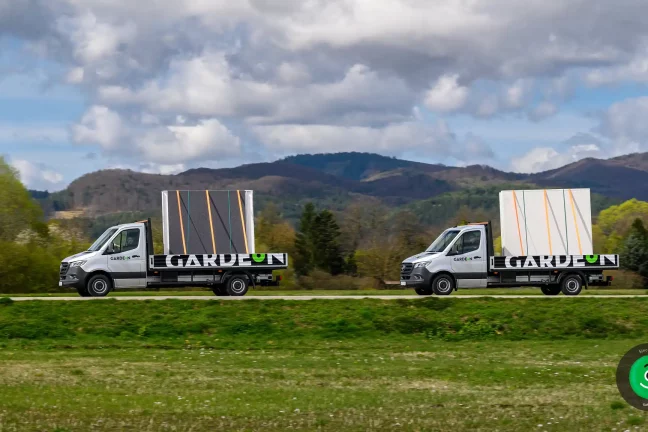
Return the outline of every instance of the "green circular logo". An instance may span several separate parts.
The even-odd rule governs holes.
[[[645,399],[648,399],[648,355],[641,357],[634,362],[630,369],[629,378],[630,385],[633,391],[639,396]]]
[[[648,411],[648,344],[642,344],[632,348],[621,359],[617,368],[616,376],[617,386],[621,395],[627,403],[640,410]]]

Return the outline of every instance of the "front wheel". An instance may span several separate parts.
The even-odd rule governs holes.
[[[437,295],[450,295],[454,288],[454,282],[452,278],[448,275],[443,274],[438,276],[433,280],[432,287],[433,292]]]
[[[561,292],[561,288],[560,285],[547,285],[541,287],[541,290],[544,295],[554,296],[559,294]]]
[[[94,276],[88,281],[86,289],[89,296],[94,297],[103,297],[107,295],[110,291],[111,283],[110,279],[104,275],[100,274]]]
[[[235,275],[228,280],[227,285],[226,292],[231,296],[244,296],[247,292],[249,288],[249,284],[247,276]]]
[[[433,293],[432,289],[428,288],[415,288],[415,292],[419,295],[432,295]]]
[[[577,275],[572,274],[565,277],[561,284],[561,290],[564,295],[574,296],[579,294],[582,290],[583,284],[581,277]]]

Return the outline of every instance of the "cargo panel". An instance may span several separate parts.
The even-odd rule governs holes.
[[[162,192],[163,229],[164,253],[168,255],[179,254],[243,254],[254,253],[253,201],[253,192],[249,190],[173,190]]]

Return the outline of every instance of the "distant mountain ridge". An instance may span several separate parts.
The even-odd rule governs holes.
[[[344,153],[295,155],[273,162],[252,164],[222,169],[196,168],[174,175],[145,174],[126,170],[103,170],[84,175],[71,183],[65,190],[50,194],[32,192],[49,214],[56,210],[83,210],[88,216],[126,212],[160,212],[160,191],[167,189],[255,189],[255,206],[258,211],[271,201],[279,206],[287,217],[294,219],[305,202],[314,201],[320,206],[341,212],[353,202],[379,203],[390,208],[424,208],[411,205],[444,195],[473,190],[488,190],[489,197],[495,189],[538,187],[588,187],[593,192],[617,201],[632,198],[648,200],[648,153],[628,155],[606,160],[586,159],[549,171],[533,174],[508,173],[485,165],[456,167],[403,160],[371,153],[348,152]]]

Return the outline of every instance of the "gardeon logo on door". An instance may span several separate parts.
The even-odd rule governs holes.
[[[543,268],[556,269],[572,267],[601,268],[619,268],[618,255],[567,255],[565,256],[520,256],[494,257],[493,269],[524,269]]]

